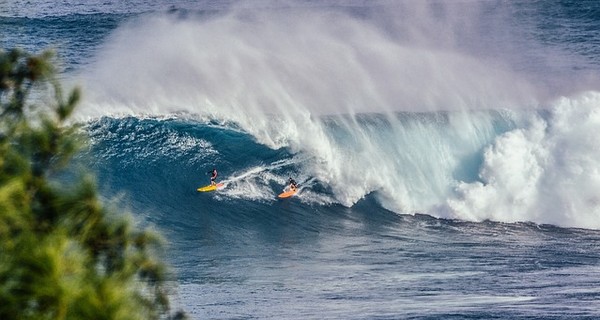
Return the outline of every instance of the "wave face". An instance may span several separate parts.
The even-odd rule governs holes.
[[[274,116],[269,120],[279,128],[292,127],[281,140],[285,147],[273,148],[260,141],[234,123],[220,123],[187,117],[166,119],[128,117],[124,118],[104,118],[90,123],[89,128],[99,152],[97,156],[110,162],[104,166],[120,172],[110,174],[111,179],[120,178],[108,184],[121,188],[127,187],[131,175],[143,174],[137,178],[147,186],[154,180],[156,194],[149,197],[161,197],[165,189],[174,193],[167,196],[178,202],[181,194],[187,194],[208,181],[206,172],[217,166],[227,187],[215,197],[224,202],[239,200],[257,201],[268,208],[290,175],[302,185],[298,199],[308,205],[327,206],[335,204],[351,207],[366,197],[372,197],[382,208],[404,214],[422,213],[437,217],[475,221],[491,220],[505,222],[530,221],[571,227],[598,228],[599,203],[596,191],[600,182],[597,141],[593,138],[600,128],[596,107],[600,101],[600,94],[588,93],[577,100],[563,99],[550,110],[509,112],[489,111],[379,114],[333,115],[311,120],[312,131],[296,129],[294,125]],[[310,133],[313,137],[301,137]]]

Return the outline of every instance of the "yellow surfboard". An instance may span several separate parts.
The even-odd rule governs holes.
[[[205,192],[214,191],[224,186],[224,183],[218,183],[215,185],[210,185],[202,187],[197,189],[197,191],[201,192]]]

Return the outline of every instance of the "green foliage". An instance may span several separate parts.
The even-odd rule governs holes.
[[[0,51],[0,319],[144,319],[183,318],[184,314],[171,315],[164,286],[166,273],[164,264],[155,256],[162,242],[156,235],[148,231],[135,229],[124,216],[111,213],[100,201],[94,181],[89,175],[83,175],[67,187],[56,176],[68,168],[69,162],[84,140],[75,126],[66,124],[81,97],[78,89],[71,91],[65,100],[59,82],[54,78],[53,53],[47,52],[37,55],[31,55],[19,50]],[[54,104],[44,109],[27,103],[32,91],[41,95],[48,92],[54,95]]]

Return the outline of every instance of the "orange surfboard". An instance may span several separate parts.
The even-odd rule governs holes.
[[[287,198],[292,196],[296,194],[297,193],[297,189],[290,189],[286,190],[282,193],[277,196],[280,198]]]

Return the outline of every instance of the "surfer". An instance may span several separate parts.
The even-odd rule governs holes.
[[[297,184],[295,180],[290,177],[288,181],[290,189],[293,191],[296,191],[297,187]]]
[[[216,168],[214,168],[212,169],[214,170],[207,172],[212,174],[211,175],[210,181],[211,185],[216,185],[216,179],[218,174]]]

